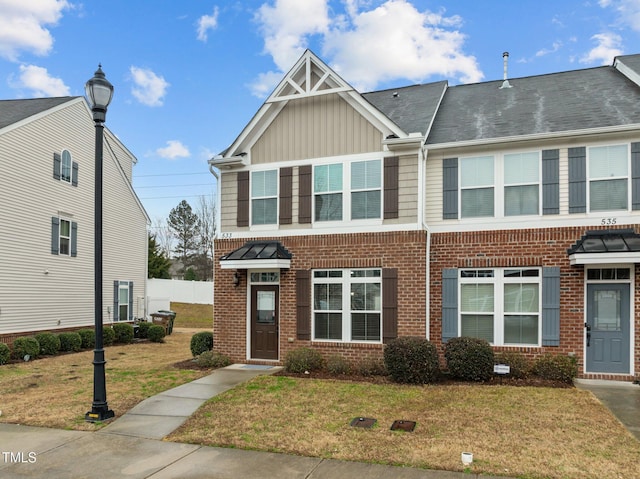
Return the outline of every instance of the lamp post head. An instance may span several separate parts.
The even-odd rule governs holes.
[[[105,121],[107,108],[111,101],[113,94],[114,87],[106,78],[104,73],[101,68],[101,63],[98,68],[94,75],[95,76],[86,82],[85,89],[86,98],[93,113],[94,122],[101,123]]]

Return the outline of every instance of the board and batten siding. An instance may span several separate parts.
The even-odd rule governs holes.
[[[0,334],[90,326],[94,323],[93,293],[93,244],[94,212],[93,201],[95,128],[84,101],[80,99],[15,128],[6,130],[0,137],[0,162],[3,166],[3,174],[0,183],[0,220],[2,227],[0,238]],[[51,218],[58,216],[77,223],[77,257],[51,255]],[[73,161],[78,163],[79,171],[77,187],[53,178],[53,154],[64,149],[70,150]],[[123,195],[114,202],[115,195],[123,192],[110,191],[105,180],[105,204],[110,208],[117,201],[119,210],[140,209]],[[129,220],[117,224],[114,230],[105,228],[105,243],[113,243],[112,237],[130,235]],[[113,283],[104,287],[104,313],[113,300]],[[146,266],[137,274],[139,286],[144,290]],[[105,166],[105,177],[114,176],[114,168]],[[136,264],[137,259],[129,257],[122,262]],[[105,244],[105,266],[109,263]],[[146,232],[142,245],[146,249]],[[105,155],[105,165],[111,162]],[[141,255],[146,261],[146,250]]]
[[[380,151],[383,134],[354,109],[344,100],[337,95],[323,95],[289,101],[261,136],[251,148],[251,164],[301,160]]]

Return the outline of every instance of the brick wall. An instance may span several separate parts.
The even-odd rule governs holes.
[[[431,338],[441,350],[442,286],[441,281],[443,268],[479,268],[535,266],[540,267],[559,266],[561,275],[560,310],[560,346],[535,348],[495,348],[513,351],[517,350],[532,358],[547,352],[558,354],[575,354],[579,362],[579,371],[583,372],[584,347],[585,296],[584,267],[570,265],[567,250],[589,230],[597,228],[569,227],[563,228],[461,232],[431,234],[431,279],[430,302]],[[639,290],[640,268],[636,268],[635,284],[635,314],[633,318],[636,345],[640,345],[640,297]],[[616,379],[632,379],[632,377],[601,375],[588,375],[589,378]],[[634,355],[635,371],[640,370],[640,355],[637,348]],[[634,225],[637,232],[640,225]]]
[[[425,337],[426,333],[425,317],[426,293],[426,233],[418,231],[330,235],[324,236],[319,235],[268,239],[280,241],[293,255],[290,270],[281,270],[280,285],[280,349],[279,356],[282,361],[290,350],[305,346],[312,346],[320,350],[325,357],[334,354],[339,354],[352,361],[368,358],[382,359],[382,344],[360,344],[301,341],[296,338],[296,295],[295,270],[304,270],[330,268],[398,268],[398,335],[403,336],[411,335]],[[236,288],[232,281],[234,270],[221,270],[219,260],[215,263],[214,349],[231,357],[234,362],[247,362],[247,283],[246,270],[239,271],[242,277],[240,285]],[[219,257],[243,245],[248,239],[216,240],[215,248]]]

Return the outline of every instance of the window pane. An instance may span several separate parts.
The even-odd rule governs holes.
[[[461,284],[461,311],[468,312],[494,312],[494,284]]]
[[[380,313],[353,313],[352,316],[351,326],[352,330],[352,340],[359,341],[379,341],[381,328]]]
[[[467,314],[461,316],[461,336],[466,337],[472,337],[486,340],[493,343],[493,330],[494,324],[493,315],[465,315]]]
[[[331,310],[338,311],[342,309],[342,285],[338,283],[334,284],[314,284],[314,309],[319,310]]]
[[[590,211],[616,210],[627,209],[627,203],[628,199],[627,190],[627,179],[619,180],[590,181]]]
[[[315,195],[315,221],[338,221],[342,220],[342,193],[332,194]]]
[[[506,185],[521,183],[535,183],[539,181],[539,155],[536,151],[530,153],[508,154],[504,155],[504,181]]]
[[[465,158],[460,159],[461,171],[461,187],[490,186],[494,185],[494,159],[491,155],[487,157]]]
[[[351,310],[358,311],[379,311],[381,302],[380,289],[380,283],[355,283],[351,285]]]
[[[66,220],[60,220],[60,236],[70,237],[70,222]]]
[[[381,188],[381,160],[372,160],[370,161],[353,162],[351,165],[351,189],[366,189]]]
[[[538,316],[530,315],[531,316],[523,315],[521,316],[505,316],[504,321],[504,340],[506,344],[538,344]]]
[[[333,191],[342,191],[342,179],[343,173],[342,164],[334,164],[330,165],[320,165],[315,167],[314,172],[314,193],[321,193]]]
[[[256,225],[267,224],[277,224],[277,198],[272,199],[252,200],[252,224]]]
[[[351,215],[352,219],[360,219],[381,218],[381,193],[379,189],[374,191],[354,192],[352,194],[352,208]]]
[[[351,272],[351,276],[352,278],[359,277],[357,278],[364,277],[380,277],[381,275],[381,270],[377,269],[372,269],[374,270],[352,270]]]
[[[589,176],[591,179],[598,178],[604,178],[616,176],[628,176],[628,164],[627,159],[628,149],[627,145],[614,145],[616,146],[593,147],[589,149]]]
[[[539,210],[539,185],[526,185],[524,186],[513,186],[505,187],[505,216],[538,214]]]
[[[61,179],[70,182],[71,180],[71,171],[72,163],[71,156],[68,150],[62,150],[61,173]]]
[[[252,197],[277,196],[277,170],[272,170],[268,171],[252,172],[252,182],[251,186],[252,190]]]
[[[314,331],[315,339],[321,339],[342,340],[342,314],[338,313],[316,313],[314,317]]]
[[[68,238],[66,238],[60,237],[59,244],[59,251],[60,255],[69,255],[70,253],[70,242]]]
[[[461,213],[462,217],[475,217],[494,216],[494,188],[482,188],[480,189],[467,189],[461,191]]]
[[[504,311],[508,313],[513,312],[539,312],[539,289],[538,284],[505,284],[504,289]]]

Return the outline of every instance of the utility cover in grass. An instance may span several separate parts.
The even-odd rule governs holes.
[[[415,428],[416,424],[416,422],[414,421],[400,420],[395,420],[392,425],[390,429],[395,431],[396,430],[400,430],[408,432],[413,432]]]
[[[357,417],[351,421],[350,425],[353,427],[357,427],[369,429],[373,427],[377,420],[373,418]]]

